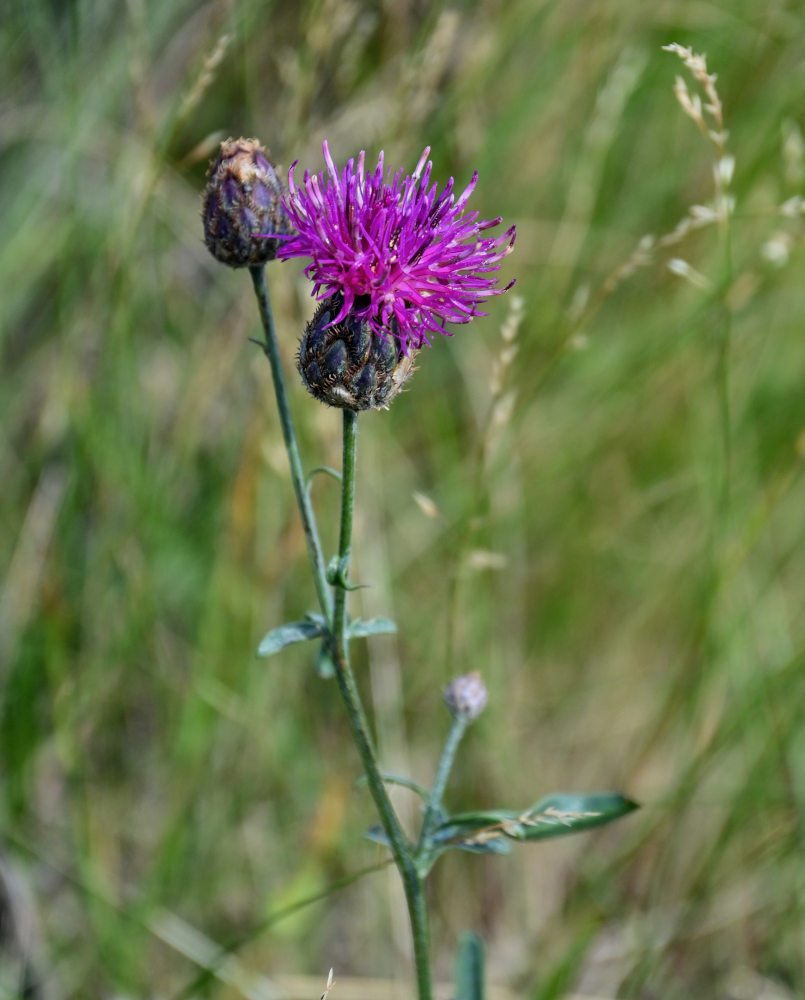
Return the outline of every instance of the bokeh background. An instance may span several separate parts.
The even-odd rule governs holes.
[[[405,911],[391,870],[355,877],[384,858],[362,835],[374,818],[333,684],[316,678],[305,646],[257,661],[260,636],[315,604],[264,357],[247,339],[259,330],[248,274],[220,267],[202,245],[198,208],[207,164],[223,137],[258,135],[284,169],[294,160],[318,170],[325,136],[339,162],[363,149],[411,169],[427,143],[440,179],[480,176],[474,207],[519,228],[504,274],[518,285],[482,318],[422,354],[417,375],[389,412],[361,417],[357,536],[355,613],[393,615],[401,633],[356,647],[359,682],[372,709],[384,766],[428,781],[448,722],[440,689],[453,674],[479,668],[490,687],[490,707],[468,736],[449,793],[452,806],[524,807],[549,791],[618,788],[642,802],[641,812],[601,831],[517,850],[510,858],[447,856],[430,881],[436,978],[449,981],[457,937],[467,927],[485,936],[490,979],[514,997],[787,998],[805,994],[805,546],[805,300],[802,205],[805,13],[799,0],[437,0],[161,0],[10,0],[0,16],[0,282],[2,289],[0,413],[0,837],[2,992],[26,997],[317,997],[334,965],[339,997],[384,996],[408,996]],[[270,282],[307,466],[339,463],[340,417],[307,397],[292,370],[298,336],[312,308],[300,266],[271,265]],[[683,63],[660,47],[672,41],[705,53],[724,104],[735,211],[729,227],[706,221],[715,195],[713,146],[681,111],[672,89]],[[324,477],[313,487],[328,549],[336,543],[337,488]],[[401,791],[399,807],[413,825],[417,806]]]

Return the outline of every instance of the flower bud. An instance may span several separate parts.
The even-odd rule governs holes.
[[[406,355],[391,330],[387,340],[373,330],[368,322],[349,316],[333,324],[332,319],[338,315],[343,301],[339,293],[322,301],[299,343],[298,368],[306,388],[316,399],[330,406],[357,411],[369,409],[386,409],[413,371],[413,350]]]
[[[282,190],[280,182],[265,150],[255,138],[222,141],[218,157],[211,163],[202,211],[205,243],[215,258],[231,267],[259,265],[275,257],[279,240],[270,237],[292,233],[291,223],[282,204]],[[270,238],[259,238],[266,233]]]
[[[487,703],[487,690],[479,672],[475,671],[456,678],[448,684],[443,693],[444,700],[452,715],[456,718],[461,718],[468,722],[474,721],[481,714]]]

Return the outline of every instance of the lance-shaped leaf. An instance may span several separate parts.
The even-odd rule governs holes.
[[[324,620],[319,616],[312,616],[305,620],[283,624],[267,633],[260,643],[257,653],[259,657],[265,658],[275,654],[288,645],[320,637],[324,634],[325,630]]]
[[[394,634],[397,630],[397,626],[391,619],[383,617],[376,617],[365,621],[358,619],[351,622],[348,627],[348,636],[351,638],[362,638],[374,635],[387,634]]]
[[[628,814],[638,808],[637,804],[618,793],[607,792],[586,795],[556,794],[546,797],[533,806],[521,812],[510,810],[479,811],[451,816],[435,830],[431,840],[432,846],[455,847],[467,850],[476,845],[484,845],[503,837],[517,841],[533,841],[561,836],[603,825]]]
[[[484,1000],[484,956],[483,943],[477,935],[471,932],[465,932],[461,937],[456,964],[456,1000]]]

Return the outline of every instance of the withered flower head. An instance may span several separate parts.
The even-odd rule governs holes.
[[[288,235],[293,229],[282,203],[282,186],[265,150],[255,138],[222,141],[219,155],[210,165],[202,212],[205,243],[210,251],[219,261],[236,268],[262,264],[276,257],[278,240],[274,237]]]

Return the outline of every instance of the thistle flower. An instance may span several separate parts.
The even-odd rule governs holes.
[[[282,191],[280,182],[265,150],[255,138],[222,141],[218,157],[210,165],[202,212],[205,242],[209,250],[219,261],[236,268],[261,264],[276,257],[277,236],[287,235],[292,228],[281,201]]]
[[[327,171],[313,176],[306,170],[301,188],[294,183],[295,162],[289,170],[288,191],[282,201],[298,234],[283,240],[277,251],[278,259],[311,258],[305,272],[314,283],[314,295],[321,299],[340,293],[343,304],[332,322],[338,323],[350,316],[369,325],[382,338],[396,337],[404,354],[428,344],[430,333],[450,334],[444,324],[469,322],[487,297],[505,292],[514,282],[503,288],[495,288],[500,261],[511,251],[515,236],[514,226],[498,237],[482,235],[499,224],[501,219],[479,220],[477,211],[466,211],[466,204],[477,182],[477,172],[461,195],[455,197],[452,178],[440,194],[436,182],[429,187],[432,163],[427,160],[430,148],[425,149],[413,173],[404,177],[402,169],[384,179],[384,157],[381,151],[375,171],[366,173],[364,151],[339,173],[324,142],[323,148]]]
[[[385,339],[375,332],[367,322],[350,315],[339,321],[332,321],[341,311],[343,299],[340,293],[323,300],[301,338],[298,357],[298,368],[303,382],[310,393],[321,402],[331,406],[358,411],[369,409],[386,409],[391,401],[399,392],[414,369],[413,360],[414,350],[405,355],[395,338]],[[392,333],[397,326],[393,320]]]

